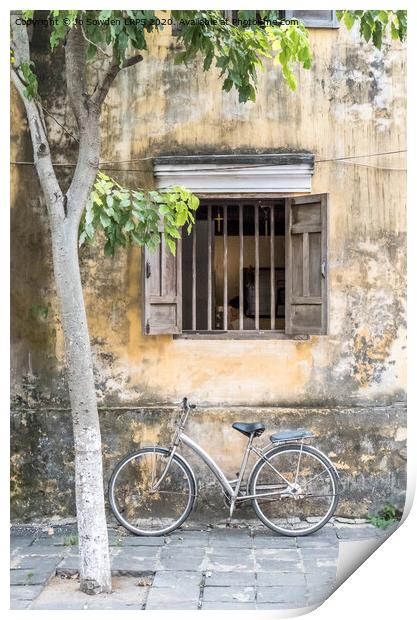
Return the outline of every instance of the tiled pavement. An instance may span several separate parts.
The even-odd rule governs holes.
[[[329,596],[335,585],[339,540],[354,540],[379,537],[388,535],[368,525],[348,525],[336,524],[327,526],[317,533],[307,537],[289,538],[279,536],[263,528],[225,528],[180,530],[166,537],[136,537],[127,535],[119,530],[109,529],[114,591],[111,595],[89,596],[79,593],[77,584],[78,547],[64,545],[70,540],[63,533],[50,535],[42,532],[26,535],[11,534],[11,609],[18,609],[215,609],[280,609],[301,608],[318,605]]]

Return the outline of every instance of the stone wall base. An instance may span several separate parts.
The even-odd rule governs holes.
[[[310,442],[329,455],[339,472],[343,488],[338,510],[339,517],[362,518],[391,502],[401,511],[404,504],[406,488],[406,408],[404,403],[396,403],[390,406],[344,407],[326,408],[234,407],[200,408],[193,411],[187,424],[186,433],[199,443],[218,463],[230,478],[234,477],[239,468],[246,439],[230,427],[234,421],[262,421],[268,428],[257,442],[261,446],[269,442],[269,435],[274,431],[301,427],[311,429],[317,436]],[[11,426],[11,455],[12,521],[29,522],[46,519],[71,517],[75,515],[72,423],[69,409],[26,409],[22,407],[12,411]],[[127,453],[143,445],[169,445],[179,408],[164,406],[100,409],[105,477],[106,485],[114,465]],[[181,447],[180,451],[192,465],[199,480],[199,495],[194,518],[206,521],[228,516],[221,489],[211,473],[187,447]],[[250,506],[235,511],[235,517],[245,519],[254,517]]]

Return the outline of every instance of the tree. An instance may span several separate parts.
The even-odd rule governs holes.
[[[65,52],[65,73],[67,98],[78,128],[78,159],[68,190],[63,192],[55,173],[35,68],[31,59],[27,26],[34,18],[34,11],[13,12],[11,18],[12,43],[11,77],[25,107],[33,148],[34,162],[49,216],[55,282],[61,310],[67,365],[67,375],[74,433],[77,519],[79,536],[81,590],[91,593],[110,592],[111,582],[102,476],[101,440],[88,329],[79,269],[78,244],[92,239],[97,228],[102,228],[106,237],[105,252],[113,255],[117,247],[132,243],[154,247],[159,241],[158,227],[162,221],[170,250],[175,253],[175,241],[185,223],[190,230],[199,201],[184,188],[173,188],[164,192],[147,192],[126,188],[99,172],[101,109],[108,92],[119,73],[143,62],[147,46],[147,35],[164,26],[153,11],[57,11],[50,11],[51,50],[63,45]],[[184,49],[176,55],[175,62],[179,65],[200,57],[205,72],[214,65],[219,71],[225,91],[238,90],[240,102],[254,101],[256,97],[257,72],[269,58],[280,68],[285,82],[294,91],[297,84],[293,70],[297,64],[308,70],[312,63],[307,31],[302,24],[280,25],[278,11],[259,11],[266,23],[260,24],[255,17],[255,11],[238,11],[244,25],[234,25],[223,19],[220,11],[172,11],[180,27],[179,37]],[[102,63],[98,78],[89,69],[91,60]]]

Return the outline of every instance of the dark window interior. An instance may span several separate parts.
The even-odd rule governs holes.
[[[183,232],[182,256],[183,331],[284,330],[285,300],[285,217],[284,200],[257,202],[202,202],[197,212],[196,226],[190,236]],[[273,225],[273,234],[271,239],[271,221]],[[227,317],[223,316],[226,307]],[[273,269],[274,277],[270,277]]]

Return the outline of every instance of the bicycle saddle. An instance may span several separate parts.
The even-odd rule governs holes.
[[[265,428],[264,424],[259,422],[249,423],[244,423],[236,422],[232,424],[232,428],[240,432],[248,437],[253,434],[256,436],[260,436],[264,432]]]

